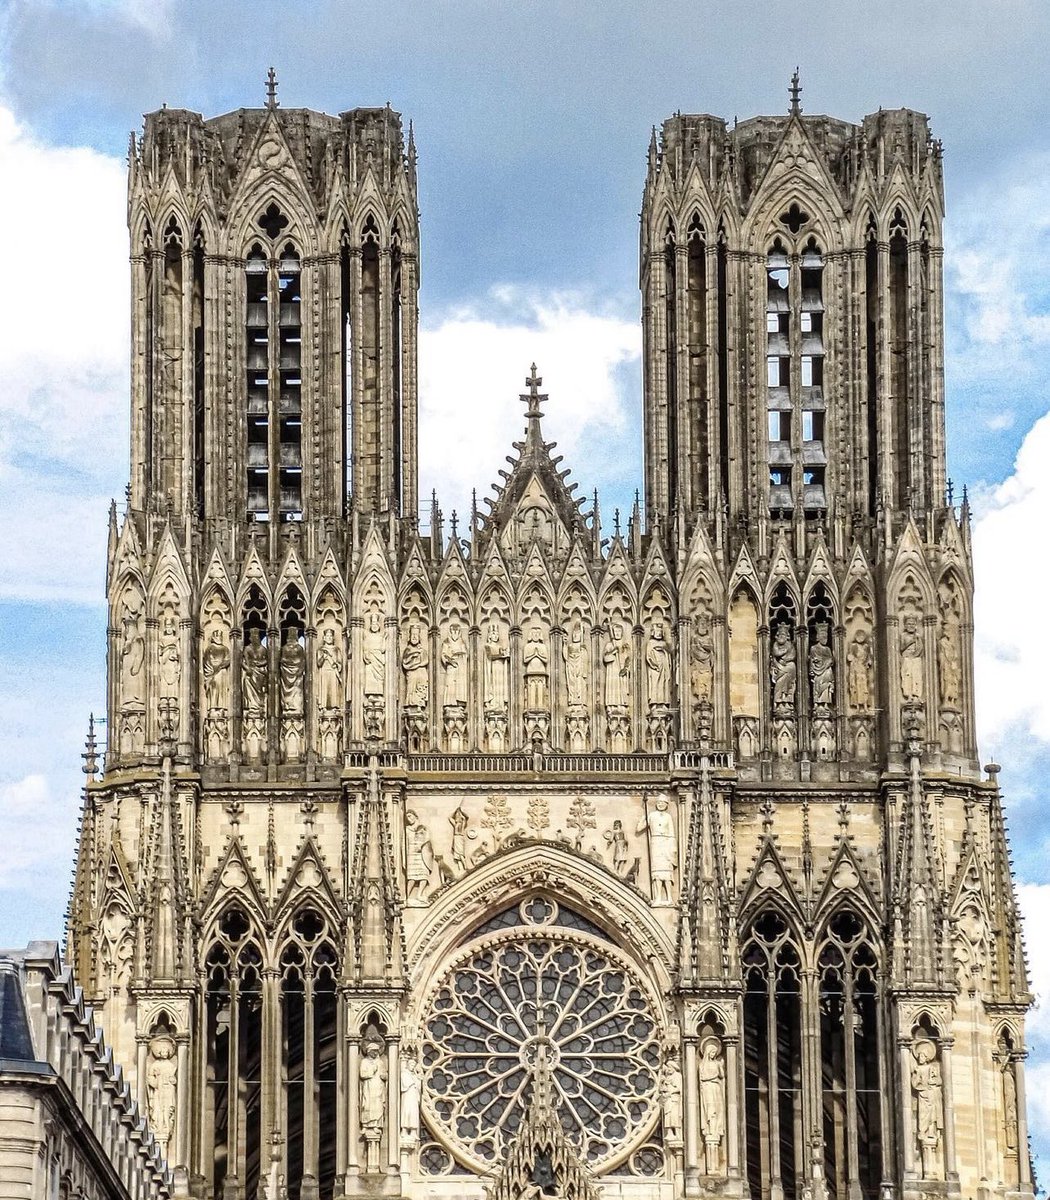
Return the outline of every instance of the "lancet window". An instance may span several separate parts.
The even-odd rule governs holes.
[[[247,509],[253,520],[299,520],[302,515],[302,379],[301,260],[293,244],[289,242],[272,259],[258,242],[250,249],[245,268],[246,307],[245,328]],[[275,216],[266,229],[280,229]]]
[[[299,1197],[305,1177],[316,1180],[318,1200],[329,1200],[334,1194],[336,1168],[337,956],[325,921],[314,908],[300,909],[291,922],[288,939],[280,958],[280,1033],[282,1054],[280,1127],[286,1130],[288,1196]]]
[[[828,1196],[836,1200],[877,1198],[884,1168],[881,1069],[883,1054],[877,955],[864,922],[855,912],[845,908],[834,915],[812,950],[799,942],[781,913],[768,909],[754,921],[743,950],[746,1153],[748,1180],[754,1200],[780,1196],[794,1200],[804,1192],[813,1147],[821,1146]],[[817,1057],[810,1069],[808,1052],[803,1050],[803,1030],[814,1032]],[[815,960],[816,986],[811,988],[804,964]]]
[[[827,459],[825,444],[823,253],[812,237],[799,254],[790,254],[778,238],[767,257],[767,301],[766,308],[767,436],[771,510],[775,513],[793,510],[799,503],[806,512],[818,512],[826,508],[825,477]]]
[[[210,1164],[213,1195],[223,1195],[227,1180],[234,1179],[243,1187],[243,1195],[255,1195],[259,1180],[262,1144],[263,1022],[263,974],[261,953],[243,909],[233,906],[219,920],[216,938],[206,957],[206,1100],[204,1118],[212,1153]]]

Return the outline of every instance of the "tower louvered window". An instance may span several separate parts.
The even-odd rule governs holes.
[[[767,425],[770,509],[774,514],[789,512],[800,504],[807,513],[818,512],[826,508],[826,454],[825,439],[823,253],[811,237],[800,254],[790,255],[778,239],[767,257],[766,335],[767,339]]]
[[[302,364],[301,261],[293,244],[286,243],[276,259],[270,259],[259,244],[253,246],[246,263],[246,458],[248,514],[255,520],[299,520],[302,515]]]

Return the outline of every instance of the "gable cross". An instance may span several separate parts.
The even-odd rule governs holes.
[[[275,69],[271,66],[268,71],[266,83],[267,99],[267,108],[274,109],[279,106],[276,96],[278,84]]]

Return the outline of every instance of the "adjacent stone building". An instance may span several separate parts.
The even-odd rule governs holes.
[[[163,1149],[152,1133],[70,970],[60,963],[57,943],[35,942],[20,951],[0,951],[0,1197],[4,1200],[166,1200],[175,1193],[172,1176],[164,1162]],[[156,1113],[174,1102],[173,1075],[167,1084],[155,1074],[146,1087]]]
[[[534,366],[525,382],[525,430],[484,511],[447,537],[438,505],[421,521],[417,493],[418,232],[415,146],[389,107],[329,115],[268,104],[210,119],[172,108],[152,113],[129,150],[133,352],[131,488],[110,526],[108,743],[102,770],[91,748],[67,951],[183,1185],[195,1196],[241,1200],[376,1195],[461,1198],[750,1196],[752,1200],[843,1200],[1032,1194],[1024,1102],[1024,1015],[1030,1000],[995,766],[982,773],[975,744],[970,529],[944,478],[941,151],[921,113],[887,109],[855,123],[801,113],[796,87],[788,115],[739,122],[676,114],[652,137],[641,210],[646,492],[624,531],[604,529],[542,432],[543,384]],[[154,1112],[159,1073],[176,1097]]]

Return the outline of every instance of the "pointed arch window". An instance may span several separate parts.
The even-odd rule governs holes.
[[[272,259],[258,242],[251,247],[245,266],[246,308],[245,327],[247,508],[250,519],[264,521],[276,517],[284,521],[302,519],[302,374],[301,261],[295,246],[288,241]]]
[[[867,1200],[877,1198],[882,1174],[882,1127],[880,1085],[880,1030],[876,956],[867,938],[865,924],[853,911],[843,910],[831,918],[817,961],[819,996],[821,1071],[821,1115],[827,1195],[835,1200],[847,1200],[858,1195]]]
[[[773,910],[757,917],[743,951],[745,1101],[747,1174],[753,1200],[769,1200],[773,1197],[796,1200],[805,1163],[802,1100],[802,980],[801,959],[784,918]]]
[[[826,509],[825,475],[827,461],[825,445],[823,254],[814,238],[809,239],[800,253],[790,255],[778,238],[767,256],[766,338],[767,434],[771,510],[776,514],[793,510],[799,502],[808,514]]]
[[[305,1181],[313,1181],[309,1193],[321,1200],[329,1200],[334,1195],[336,1166],[336,1136],[337,992],[338,960],[327,924],[315,908],[305,906],[293,917],[280,958],[280,1007],[282,1126],[286,1131],[287,1161],[286,1179],[290,1197],[306,1194]]]
[[[215,940],[205,959],[206,1077],[205,1123],[210,1134],[212,1195],[223,1195],[228,1180],[236,1180],[244,1196],[255,1195],[260,1175],[262,1138],[263,1018],[262,957],[244,910],[234,904],[220,918]]]

